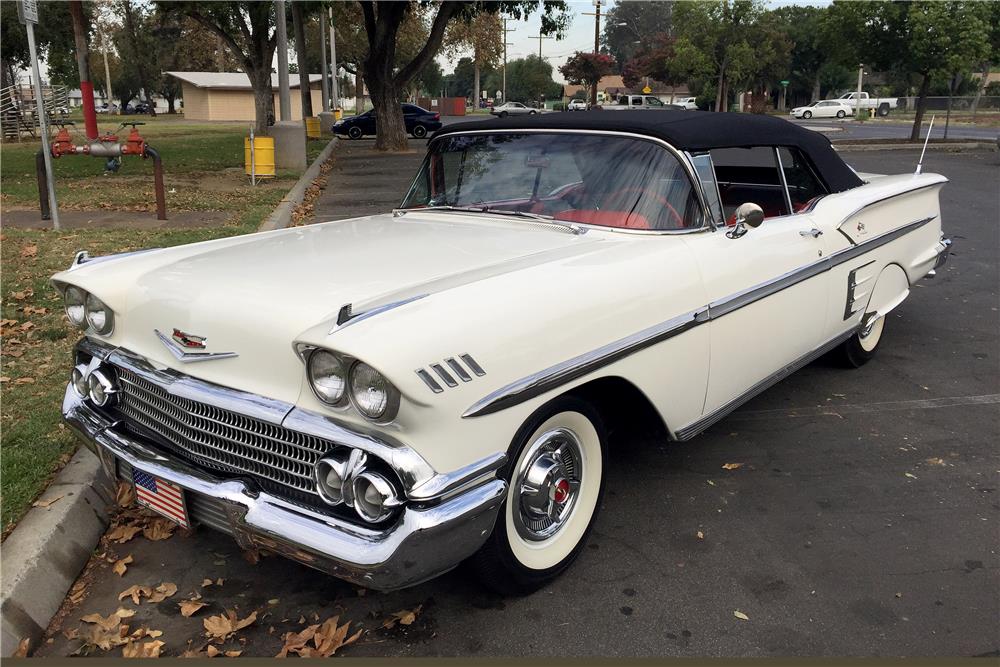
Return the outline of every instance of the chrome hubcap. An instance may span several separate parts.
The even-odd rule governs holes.
[[[581,447],[577,435],[568,429],[558,428],[543,434],[530,444],[514,481],[516,507],[513,512],[515,525],[520,536],[530,541],[540,541],[550,538],[558,532],[573,512],[579,492],[583,469]]]

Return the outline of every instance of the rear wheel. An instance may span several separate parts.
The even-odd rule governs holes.
[[[530,112],[529,110],[529,115],[533,115],[537,113],[536,112],[535,110],[531,110]]]
[[[348,131],[348,136],[352,139],[360,139],[363,134],[360,128],[356,126],[352,126]]]
[[[422,138],[426,136],[427,132],[426,128],[420,124],[416,124],[413,128],[412,133],[415,138]]]
[[[877,112],[878,115],[884,117],[889,115],[890,108],[888,103],[883,103],[878,107]]]
[[[843,110],[838,110],[836,114],[837,119],[842,119],[846,116],[846,112]]]
[[[600,505],[604,484],[603,467],[607,438],[601,417],[590,404],[576,397],[567,396],[555,400],[529,418],[519,432],[511,449],[507,496],[490,537],[484,545],[471,559],[471,564],[484,584],[500,594],[519,595],[531,593],[560,575],[577,557],[584,544]]]
[[[841,346],[841,356],[844,362],[850,367],[858,368],[864,365],[874,357],[880,344],[885,324],[885,317],[879,315],[867,324],[863,326]]]

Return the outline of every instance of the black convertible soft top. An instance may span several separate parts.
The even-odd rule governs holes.
[[[438,131],[435,137],[462,132],[481,130],[549,129],[618,131],[650,136],[664,140],[680,150],[701,151],[717,148],[767,146],[786,146],[799,148],[810,161],[831,192],[838,192],[861,186],[863,182],[835,151],[826,137],[780,118],[765,115],[672,110],[597,110],[583,112],[547,113],[450,124]]]

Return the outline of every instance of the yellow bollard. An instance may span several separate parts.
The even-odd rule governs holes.
[[[334,111],[335,120],[341,120],[343,116],[343,113],[342,109],[338,107]]]
[[[305,120],[307,138],[312,139],[317,139],[321,138],[321,132],[320,121],[318,117],[307,117]]]
[[[250,138],[246,136],[244,141],[245,153],[245,172],[248,177],[254,170],[257,178],[275,178],[274,143],[273,137],[255,136],[253,156],[251,158]]]

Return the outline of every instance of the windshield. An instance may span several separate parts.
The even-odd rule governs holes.
[[[539,133],[501,133],[448,136],[434,142],[401,208],[406,209],[433,207],[468,208],[481,212],[551,218],[555,220],[619,228],[657,230],[676,230],[700,227],[703,223],[699,200],[687,174],[678,159],[666,149],[650,141],[625,137],[584,134]]]

